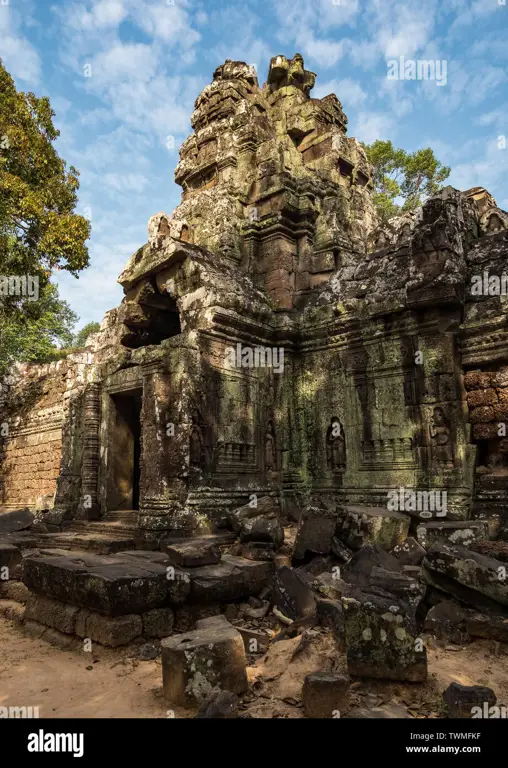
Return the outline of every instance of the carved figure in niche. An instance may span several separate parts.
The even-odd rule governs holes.
[[[432,420],[430,426],[430,433],[432,449],[432,456],[435,461],[440,464],[446,464],[453,463],[454,458],[453,453],[453,447],[451,439],[449,423],[442,408],[438,406],[434,408]]]
[[[205,463],[205,446],[201,428],[201,420],[199,412],[196,408],[192,415],[192,425],[190,439],[190,463],[191,467],[199,468]]]
[[[274,471],[276,467],[276,452],[274,431],[272,422],[270,421],[268,425],[265,440],[265,471]]]
[[[490,216],[487,227],[487,233],[493,233],[501,231],[505,228],[503,223],[501,219],[498,214],[494,213]]]
[[[346,463],[346,447],[344,431],[342,425],[338,419],[332,419],[331,423],[327,431],[326,443],[327,451],[327,463],[328,469],[332,471],[345,469]]]

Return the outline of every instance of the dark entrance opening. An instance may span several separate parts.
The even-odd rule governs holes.
[[[113,412],[111,422],[111,434],[108,443],[108,449],[111,453],[108,462],[109,469],[108,476],[108,498],[107,509],[112,510],[139,510],[141,441],[141,413],[142,395],[141,391],[136,390],[123,393],[112,395]]]

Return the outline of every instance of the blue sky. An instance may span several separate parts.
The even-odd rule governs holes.
[[[257,67],[260,84],[264,82],[272,55],[302,53],[306,67],[318,74],[313,96],[320,97],[335,91],[349,119],[348,134],[367,142],[384,138],[409,151],[431,145],[441,162],[453,167],[449,182],[461,190],[480,185],[488,189],[503,209],[508,209],[508,145],[500,137],[508,136],[508,0],[245,0],[0,0],[0,55],[19,88],[50,97],[61,134],[57,146],[61,156],[81,171],[79,212],[91,217],[90,266],[78,280],[62,272],[57,276],[61,294],[80,316],[78,327],[91,320],[101,320],[105,311],[119,304],[123,293],[115,281],[130,255],[146,241],[148,217],[161,210],[170,213],[180,200],[180,188],[172,181],[180,144],[191,131],[189,121],[195,98],[225,58],[242,60]],[[446,84],[440,86],[434,81],[387,79],[387,61],[402,56],[407,60],[446,61]]]

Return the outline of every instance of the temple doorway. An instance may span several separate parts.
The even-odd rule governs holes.
[[[111,454],[108,458],[107,499],[107,510],[139,510],[141,443],[141,417],[142,390],[133,390],[111,395],[111,407],[110,433],[108,443],[108,450]]]

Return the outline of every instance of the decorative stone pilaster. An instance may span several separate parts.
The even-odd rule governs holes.
[[[100,515],[100,509],[98,493],[98,478],[100,462],[100,429],[101,407],[101,385],[97,381],[88,385],[84,395],[84,411],[83,415],[84,431],[81,493],[78,511],[78,518],[91,520],[98,519]]]

